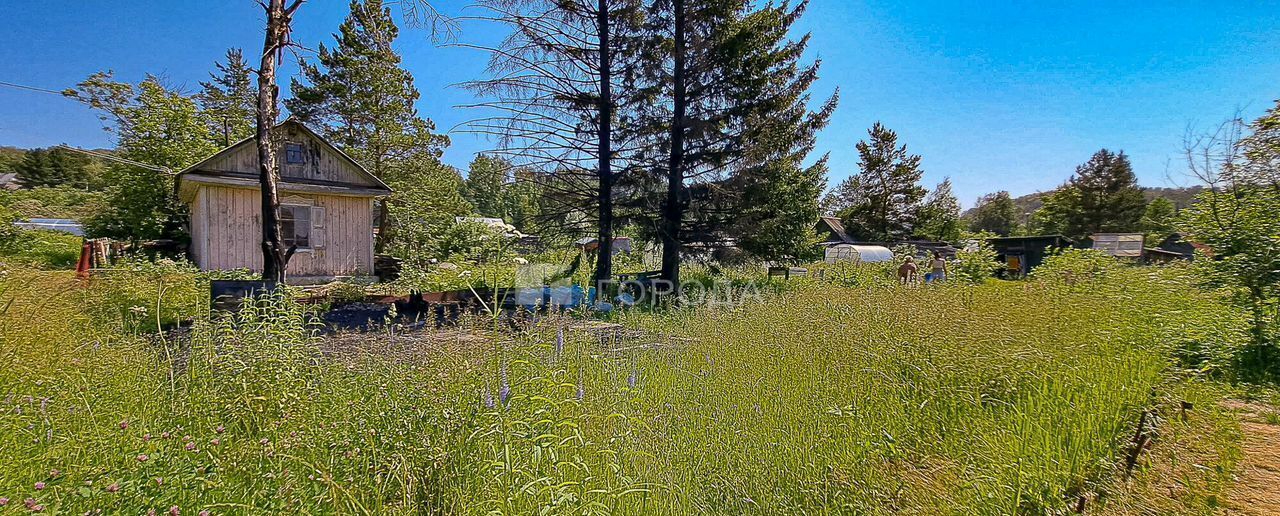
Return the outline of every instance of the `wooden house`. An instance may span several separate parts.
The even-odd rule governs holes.
[[[391,189],[348,156],[301,123],[288,119],[273,130],[273,137],[278,138],[280,218],[285,246],[297,246],[287,266],[287,276],[291,283],[315,283],[342,277],[371,277],[374,265],[375,201],[391,193]],[[258,176],[258,157],[255,138],[251,137],[228,147],[179,173],[175,182],[179,199],[190,208],[191,257],[201,270],[248,269],[261,272],[263,260],[261,248],[261,198]]]

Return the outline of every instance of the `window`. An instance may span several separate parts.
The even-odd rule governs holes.
[[[299,143],[290,143],[285,143],[285,150],[286,164],[301,164],[305,163],[305,155],[303,145]]]
[[[299,250],[311,248],[311,207],[300,205],[281,205],[280,210],[281,219],[280,221],[283,244],[286,248],[296,245]]]

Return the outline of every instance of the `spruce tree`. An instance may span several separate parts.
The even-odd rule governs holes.
[[[209,120],[211,133],[217,135],[221,143],[226,146],[253,135],[255,126],[256,114],[257,90],[252,77],[252,70],[244,57],[241,49],[233,48],[226,51],[226,63],[215,62],[217,73],[210,73],[211,80],[200,82],[202,90],[195,98]]]
[[[825,177],[825,161],[806,166],[802,163],[812,149],[814,133],[825,126],[836,102],[834,97],[812,113],[808,111],[809,89],[817,75],[818,64],[798,64],[809,37],[789,41],[788,31],[804,12],[807,1],[793,7],[771,5],[759,8],[743,0],[661,0],[652,4],[647,29],[654,42],[640,54],[646,63],[643,92],[655,100],[640,118],[640,132],[650,137],[644,149],[657,149],[641,159],[654,172],[652,186],[636,188],[651,200],[641,199],[642,217],[658,214],[653,223],[663,247],[662,278],[678,283],[682,248],[690,244],[719,245],[731,240],[746,251],[763,258],[790,257],[807,253],[813,247],[805,236],[818,214],[817,203]]]
[[[848,179],[838,189],[850,197],[850,206],[839,214],[847,229],[855,238],[871,241],[894,241],[911,236],[917,226],[920,204],[927,192],[918,184],[924,172],[920,168],[921,156],[909,154],[905,145],[899,145],[897,133],[876,122],[868,132],[869,140],[860,141],[856,146],[859,156],[859,171]]]
[[[409,72],[400,67],[401,59],[392,46],[399,33],[390,12],[380,0],[354,1],[350,2],[350,12],[334,36],[338,43],[333,49],[321,44],[315,62],[303,61],[300,66],[305,82],[294,78],[290,86],[294,98],[284,101],[292,115],[301,121],[318,127],[324,136],[379,178],[390,183],[415,180],[413,175],[431,167],[403,165],[428,160],[437,160],[448,143],[447,137],[434,134],[434,123],[418,115],[415,105],[420,95]],[[381,231],[375,247],[379,251],[385,250],[393,232]],[[380,209],[378,223],[381,228],[393,226],[388,218],[391,210]],[[396,177],[397,172],[412,177]]]
[[[487,217],[496,217],[505,219],[508,215],[504,197],[508,176],[512,168],[509,162],[500,158],[482,154],[476,156],[470,164],[465,182],[463,186],[463,195],[473,208],[475,213]]]

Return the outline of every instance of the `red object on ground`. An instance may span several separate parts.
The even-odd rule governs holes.
[[[91,255],[93,250],[92,246],[89,242],[85,242],[82,246],[82,250],[76,269],[76,277],[83,279],[87,279],[89,276],[89,271],[91,267]]]

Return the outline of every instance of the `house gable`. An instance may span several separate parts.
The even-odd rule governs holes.
[[[290,118],[277,126],[272,135],[280,140],[276,153],[281,177],[278,186],[282,191],[316,192],[336,195],[381,196],[391,194],[390,188],[347,155],[301,123]],[[212,184],[231,187],[257,188],[259,171],[256,138],[250,137],[224,149],[180,172],[177,179],[179,197],[186,202],[191,202],[198,184]]]

